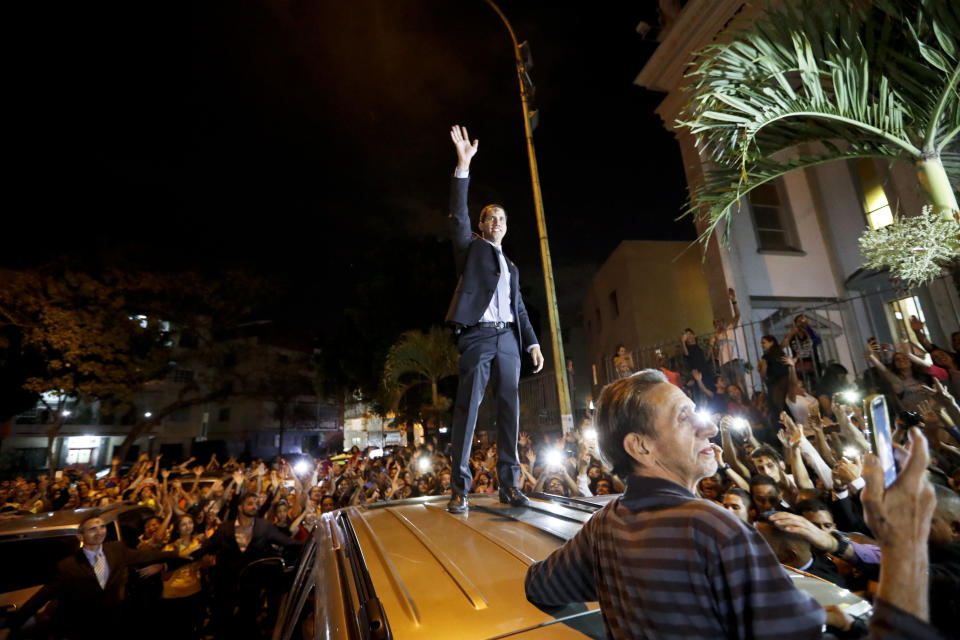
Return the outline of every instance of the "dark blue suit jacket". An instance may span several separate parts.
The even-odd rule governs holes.
[[[446,316],[446,322],[457,325],[470,326],[479,322],[493,297],[500,277],[500,266],[496,249],[488,242],[473,234],[468,213],[467,200],[469,178],[454,178],[451,183],[450,210],[450,234],[453,245],[459,280]],[[510,271],[511,304],[521,353],[529,346],[538,342],[531,324],[519,290],[519,273],[517,267],[510,259],[506,258]]]

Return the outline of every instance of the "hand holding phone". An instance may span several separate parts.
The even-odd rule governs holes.
[[[873,450],[879,461],[884,477],[884,488],[888,488],[896,479],[897,473],[893,448],[893,439],[890,419],[885,397],[881,394],[875,394],[864,400],[870,431],[870,437]]]

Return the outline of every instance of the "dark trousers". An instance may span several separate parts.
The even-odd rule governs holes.
[[[498,430],[497,449],[498,457],[497,468],[498,478],[502,487],[517,487],[520,479],[520,468],[517,452],[519,417],[518,385],[521,362],[517,337],[513,328],[468,327],[462,331],[458,344],[460,353],[459,368],[459,381],[453,416],[451,485],[455,493],[469,493],[472,479],[469,462],[478,412],[488,381],[493,383],[492,393]]]
[[[205,610],[205,594],[201,591],[190,596],[175,598],[165,598],[161,600],[160,611],[163,617],[159,626],[165,627],[164,637],[168,639],[176,638],[178,640],[194,640],[200,637]]]

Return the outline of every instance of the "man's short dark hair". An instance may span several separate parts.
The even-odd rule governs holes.
[[[738,487],[733,487],[725,492],[721,498],[721,502],[726,495],[734,495],[740,498],[747,510],[751,509],[752,503],[752,496],[746,491]]]
[[[763,474],[756,474],[751,477],[749,483],[752,491],[753,487],[767,485],[772,486],[779,491],[779,488],[776,481],[770,476]]]
[[[815,513],[821,511],[830,511],[829,507],[821,500],[812,498],[799,501],[796,505],[795,509],[797,513],[802,514],[807,512],[811,512]]]
[[[595,422],[597,431],[598,448],[605,463],[617,475],[624,476],[632,474],[637,462],[623,449],[623,440],[629,433],[636,433],[653,438],[657,437],[654,425],[656,414],[655,406],[645,401],[646,394],[656,386],[670,382],[660,370],[644,369],[630,376],[607,385],[600,394]]]
[[[102,518],[102,512],[98,509],[92,509],[84,515],[78,525],[78,530],[82,530],[84,526],[88,521],[99,518]]]
[[[478,221],[482,223],[485,219],[488,214],[495,210],[499,210],[503,212],[505,219],[507,214],[505,208],[501,205],[496,203],[492,203],[487,205],[481,210]]]
[[[688,332],[694,334],[696,333],[691,328],[687,328],[683,330],[685,333]]]
[[[782,462],[782,457],[773,447],[768,444],[763,444],[750,452],[750,458],[754,460],[760,457],[768,457],[777,462]]]

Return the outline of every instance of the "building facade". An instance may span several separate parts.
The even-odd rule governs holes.
[[[948,274],[924,287],[908,290],[885,273],[862,269],[858,238],[866,227],[879,228],[892,221],[894,213],[909,215],[919,213],[925,200],[912,166],[869,160],[835,162],[786,174],[781,179],[752,191],[732,217],[728,245],[721,244],[716,233],[706,248],[704,273],[713,314],[729,317],[727,291],[730,286],[738,292],[742,317],[737,346],[742,358],[755,365],[760,356],[759,338],[769,333],[782,339],[798,313],[806,315],[823,339],[822,358],[843,364],[853,375],[865,370],[865,344],[869,337],[895,345],[915,338],[909,323],[911,315],[923,320],[933,342],[950,345],[950,334],[960,329],[960,305],[954,280]],[[634,82],[641,87],[666,94],[656,111],[681,148],[688,186],[702,183],[705,163],[695,147],[692,134],[675,126],[687,99],[684,75],[696,52],[711,43],[724,41],[732,27],[742,26],[758,16],[758,8],[738,0],[689,0],[684,3],[667,3],[674,7],[659,32],[659,45]]]
[[[51,446],[55,469],[76,465],[107,467],[132,429],[148,420],[152,426],[135,440],[128,456],[162,453],[166,459],[179,460],[194,456],[202,462],[215,452],[222,461],[229,455],[270,458],[278,455],[305,454],[341,448],[343,428],[337,407],[317,392],[313,350],[308,343],[275,336],[270,323],[254,323],[215,339],[180,330],[173,333],[172,362],[165,378],[148,383],[122,411],[108,411],[97,402],[62,401],[54,395],[40,400],[35,408],[16,416],[0,444],[0,473],[48,469],[48,433],[60,422]],[[207,337],[211,346],[201,347]],[[231,391],[218,392],[228,384]]]
[[[676,355],[683,330],[688,327],[699,333],[710,332],[712,316],[702,255],[698,248],[682,241],[631,241],[622,241],[596,273],[583,302],[584,328],[588,347],[593,385],[601,386],[617,378],[615,368],[618,348],[623,347],[630,359],[632,369],[656,366],[657,350],[668,357]]]

